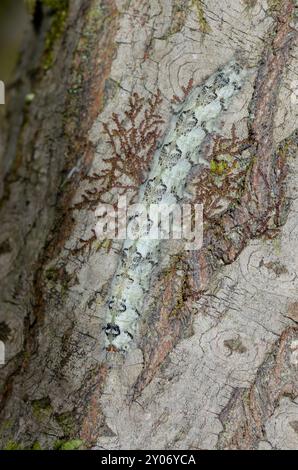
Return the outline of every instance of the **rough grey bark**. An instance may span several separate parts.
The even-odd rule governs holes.
[[[0,265],[1,269],[0,334],[6,343],[7,363],[1,370],[1,448],[147,448],[152,449],[297,448],[298,397],[297,366],[298,331],[297,264],[297,128],[297,103],[295,91],[297,76],[297,37],[294,0],[159,1],[77,0],[69,2],[66,21],[59,35],[47,46],[55,13],[44,6],[45,16],[38,33],[28,32],[14,87],[9,94],[6,129],[1,141],[1,204]],[[194,172],[188,186],[205,205],[204,245],[199,252],[177,254],[177,247],[167,243],[161,250],[161,269],[154,271],[144,309],[146,313],[132,350],[125,356],[103,350],[105,299],[119,259],[119,245],[101,246],[91,237],[96,218],[83,201],[90,186],[85,176],[103,171],[103,158],[113,153],[101,123],[111,122],[113,112],[123,116],[133,92],[147,99],[160,90],[163,101],[158,110],[164,121],[159,130],[163,133],[172,115],[172,96],[181,97],[191,78],[195,86],[235,56],[250,73],[243,90],[225,114],[217,138],[217,148],[211,143],[205,152],[211,168]],[[216,158],[227,152],[231,160],[237,155],[249,162],[243,172],[234,164],[227,170]]]

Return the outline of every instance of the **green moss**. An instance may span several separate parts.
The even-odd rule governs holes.
[[[277,15],[280,12],[283,5],[283,0],[267,0],[268,7],[269,13],[273,16]]]
[[[42,421],[46,420],[51,416],[52,412],[52,408],[50,400],[48,397],[46,397],[39,400],[35,400],[31,403],[32,405],[33,414],[38,421]]]
[[[12,440],[10,440],[10,442],[9,440],[4,448],[4,450],[22,450],[22,449],[21,445],[16,442]]]
[[[219,162],[213,159],[210,163],[210,169],[211,173],[221,176],[225,171],[228,167],[228,166],[227,162],[223,161],[219,161]]]
[[[0,428],[0,434],[3,434],[4,432],[12,427],[12,421],[10,420],[5,420],[1,423]]]
[[[5,446],[3,450],[42,450],[42,448],[39,442],[37,441],[35,441],[31,447],[25,447],[15,441],[11,440],[9,440]]]
[[[61,446],[61,450],[75,450],[81,448],[84,442],[78,439],[76,440],[71,440],[66,442]]]
[[[36,5],[36,0],[24,0],[25,4],[26,7],[29,14],[32,15],[34,14]]]
[[[64,8],[65,8],[67,4],[68,7],[68,0],[41,0],[44,5],[54,10],[54,11],[58,11],[59,9]]]
[[[112,245],[112,240],[106,239],[102,239],[104,240],[98,241],[94,244],[96,251],[99,251],[101,249],[105,250],[108,254],[110,250]]]
[[[84,444],[83,440],[77,439],[67,441],[59,440],[55,442],[54,447],[55,450],[77,450],[81,448]]]
[[[52,14],[52,20],[50,29],[46,35],[45,44],[44,58],[43,63],[43,67],[46,71],[53,65],[54,61],[54,46],[56,42],[61,36],[64,30],[65,25],[68,13],[69,4],[69,0],[42,0],[43,5],[47,7],[51,10]]]
[[[59,273],[58,269],[52,268],[48,268],[45,273],[45,276],[47,280],[57,282],[59,278]]]
[[[70,434],[74,432],[75,428],[75,421],[73,417],[72,413],[68,412],[64,413],[63,413],[57,416],[56,419],[58,423],[62,429],[65,435],[69,436]]]
[[[60,450],[61,447],[64,441],[60,440],[58,440],[54,442],[53,447],[54,450]]]
[[[195,8],[198,20],[200,31],[205,34],[211,32],[212,30],[206,18],[204,10],[204,6],[201,0],[192,0],[192,6]]]
[[[31,449],[34,450],[42,450],[42,448],[39,442],[37,441],[35,441],[34,444],[33,444]]]

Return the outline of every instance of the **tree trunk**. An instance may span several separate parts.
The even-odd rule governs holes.
[[[59,2],[44,0],[35,3],[31,30],[26,35],[13,86],[7,91],[6,119],[0,141],[1,169],[0,192],[1,229],[0,238],[0,339],[5,345],[5,365],[1,367],[1,448],[73,449],[78,448],[138,449],[296,449],[298,442],[298,368],[297,194],[297,33],[295,19],[295,0],[154,1],[132,0],[79,0]],[[204,239],[200,250],[186,250],[172,240],[160,242],[134,331],[115,333],[118,316],[110,329],[109,307],[113,302],[113,289],[125,254],[120,241],[97,241],[95,209],[103,202],[115,203],[120,193],[140,201],[153,167],[169,142],[181,157],[190,150],[179,145],[181,134],[204,129],[205,137],[195,152],[202,159],[192,166],[185,181],[181,202],[189,198],[204,205]],[[233,97],[221,99],[217,119],[207,117],[222,91],[233,85]],[[122,334],[127,340],[128,348],[117,347]],[[177,112],[181,118],[181,128],[176,124]]]

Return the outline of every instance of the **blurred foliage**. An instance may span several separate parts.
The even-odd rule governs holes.
[[[29,21],[30,17],[26,8],[24,0],[0,0],[0,79],[7,83],[10,80],[17,61],[21,43],[25,28]]]
[[[52,14],[52,19],[51,26],[47,34],[45,42],[45,46],[43,66],[44,69],[47,70],[53,65],[54,59],[54,45],[61,36],[63,32],[65,25],[67,17],[69,4],[69,0],[42,0],[42,3],[44,6],[49,8]]]
[[[0,5],[0,20],[1,20],[2,15],[6,13],[7,9],[11,3],[11,0],[1,0]]]
[[[32,15],[34,14],[36,4],[36,0],[24,0],[25,2],[26,7],[29,13]]]

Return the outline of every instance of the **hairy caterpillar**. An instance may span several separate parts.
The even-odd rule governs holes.
[[[140,187],[138,200],[145,208],[151,204],[177,204],[182,200],[188,174],[193,166],[199,164],[206,164],[200,152],[202,144],[208,133],[215,132],[218,118],[222,112],[226,110],[232,97],[241,89],[246,73],[238,63],[233,61],[209,77],[204,84],[193,89],[175,113],[165,134],[163,141],[156,150],[149,175],[147,181]],[[127,239],[124,242],[120,261],[112,283],[107,303],[106,324],[104,328],[106,336],[106,346],[108,350],[127,351],[137,329],[138,320],[141,315],[145,295],[148,291],[153,266],[157,264],[160,240],[144,239],[140,238],[135,240]],[[130,220],[128,224],[133,224],[135,220]]]

